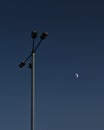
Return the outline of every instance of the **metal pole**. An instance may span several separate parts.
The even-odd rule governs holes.
[[[31,69],[31,130],[34,130],[35,128],[35,124],[34,126],[35,120],[35,54],[36,53],[32,52],[31,61],[31,66],[32,64]],[[34,50],[34,45],[33,48]],[[34,40],[32,41],[34,42]],[[35,43],[33,43],[33,44],[34,44]]]

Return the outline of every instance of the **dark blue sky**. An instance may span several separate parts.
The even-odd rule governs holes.
[[[35,130],[100,130],[104,130],[104,2],[100,1],[94,1],[90,0],[82,1],[73,1],[65,0],[61,1],[51,0],[53,1],[46,0],[42,1],[42,0],[35,1],[19,0],[2,0],[0,3],[0,58],[0,79],[0,129],[3,130],[30,130],[30,71],[27,64],[23,69],[18,68],[18,64],[30,53],[31,45],[32,45],[31,32],[34,28],[38,31],[40,36],[43,31],[47,31],[49,34],[46,40],[44,40],[36,54],[36,101]],[[80,74],[78,79],[74,76],[77,71]]]

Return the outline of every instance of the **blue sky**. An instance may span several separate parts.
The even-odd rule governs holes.
[[[103,62],[104,54],[104,16],[104,2],[100,1],[68,1],[70,0],[58,1],[53,0],[51,1],[46,0],[30,1],[20,1],[6,0],[0,2],[0,54],[1,52],[0,59],[1,60],[0,69],[0,129],[5,130],[7,129],[12,130],[30,130],[30,94],[31,82],[30,78],[31,74],[28,68],[28,64],[22,69],[19,68],[18,65],[30,52],[32,44],[31,33],[34,29],[38,31],[38,37],[36,41],[37,43],[39,41],[39,37],[41,33],[45,31],[49,33],[48,37],[43,41],[36,54],[35,75],[36,86],[35,107],[35,130],[64,130],[62,129],[71,130],[103,130],[104,128],[104,82],[104,60]],[[78,80],[75,76],[76,71],[79,75]]]

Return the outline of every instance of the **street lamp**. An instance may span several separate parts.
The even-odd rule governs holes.
[[[19,64],[20,69],[21,68],[24,67],[27,61],[31,58],[31,64],[30,62],[29,67],[31,70],[31,130],[34,130],[35,129],[34,125],[35,119],[35,55],[36,51],[43,40],[47,37],[48,33],[47,32],[43,32],[40,37],[40,40],[36,46],[35,48],[34,45],[34,41],[37,37],[37,31],[32,31],[31,36],[33,40],[32,49],[32,50],[29,56],[23,61]]]

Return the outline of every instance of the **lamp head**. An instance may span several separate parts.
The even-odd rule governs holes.
[[[31,36],[34,40],[37,36],[37,31],[35,29],[33,32],[32,30]]]
[[[43,32],[41,35],[40,39],[43,40],[48,36],[48,33],[47,32]]]
[[[23,68],[21,67],[25,66],[25,62],[21,62],[19,65],[20,68]]]

